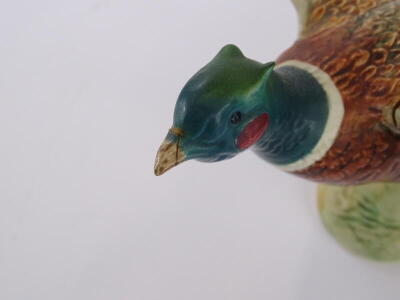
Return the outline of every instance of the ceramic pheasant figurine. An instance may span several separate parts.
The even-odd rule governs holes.
[[[400,0],[292,0],[298,12],[301,30],[299,39],[273,63],[260,63],[245,57],[235,45],[227,45],[204,67],[190,79],[183,89],[176,104],[173,125],[158,153],[155,166],[155,175],[160,175],[181,162],[192,159],[208,162],[213,162],[231,158],[250,147],[260,157],[285,171],[324,184],[319,187],[319,208],[325,225],[341,244],[355,253],[378,260],[391,260],[400,259],[400,183],[400,149]]]

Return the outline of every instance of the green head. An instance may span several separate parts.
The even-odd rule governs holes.
[[[157,155],[155,170],[156,175],[160,175],[180,162],[191,159],[209,162],[219,161],[233,157],[257,142],[268,128],[268,102],[266,98],[267,83],[275,63],[262,64],[246,58],[235,45],[227,45],[219,52],[215,58],[192,77],[181,91],[175,107],[173,125]]]

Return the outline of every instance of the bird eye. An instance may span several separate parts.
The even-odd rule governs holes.
[[[233,113],[231,117],[230,121],[232,124],[236,124],[240,123],[240,122],[242,119],[242,115],[240,111],[236,111],[238,112]]]

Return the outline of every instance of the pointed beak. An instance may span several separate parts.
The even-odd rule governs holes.
[[[181,163],[185,159],[185,155],[183,151],[179,148],[179,143],[165,140],[158,150],[155,163],[154,170],[155,176],[159,176],[163,174],[167,171]]]

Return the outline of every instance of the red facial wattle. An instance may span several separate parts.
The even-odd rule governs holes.
[[[236,141],[237,146],[241,150],[243,150],[251,146],[259,140],[264,133],[268,126],[268,123],[269,119],[268,114],[264,113],[263,113],[248,123],[239,135]]]

